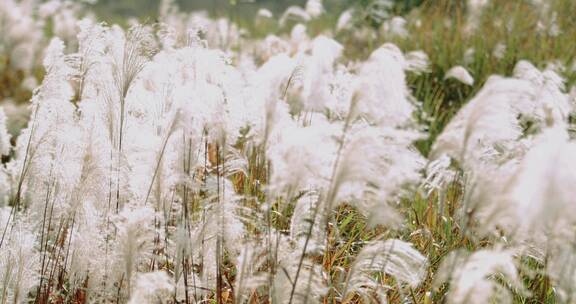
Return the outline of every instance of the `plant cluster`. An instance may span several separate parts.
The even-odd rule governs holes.
[[[159,24],[135,24],[126,29],[85,18],[75,23],[75,39],[52,38],[43,52],[44,77],[30,99],[28,125],[15,136],[8,131],[9,117],[0,106],[0,283],[0,303],[405,303],[576,302],[576,212],[575,207],[576,153],[571,116],[575,109],[576,89],[568,90],[566,71],[570,62],[553,62],[543,69],[527,60],[515,60],[507,74],[485,76],[469,67],[482,66],[471,50],[468,59],[443,71],[428,49],[403,51],[411,35],[412,20],[383,16],[382,26],[353,34],[350,11],[344,12],[333,29],[311,37],[305,24],[321,18],[324,9],[320,0],[310,0],[304,8],[292,7],[276,22],[268,11],[259,11],[257,22],[272,22],[291,31],[254,40],[228,20],[180,12],[170,0],[162,3]],[[483,13],[492,9],[486,1],[470,1],[460,28],[461,41],[468,41],[485,21]],[[571,29],[556,21],[554,6],[533,0],[528,6],[549,11],[538,18],[543,35],[558,36]],[[364,55],[352,56],[337,38],[347,34],[355,41],[389,39]],[[490,56],[503,58],[510,55],[508,45],[499,43]],[[440,92],[458,92],[450,112],[442,113],[449,105],[434,102],[454,97]]]

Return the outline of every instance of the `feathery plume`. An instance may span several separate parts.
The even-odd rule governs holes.
[[[449,78],[455,79],[459,81],[464,84],[471,86],[474,84],[474,80],[472,76],[470,74],[464,67],[460,66],[455,66],[448,70],[445,75],[445,79],[451,79]]]

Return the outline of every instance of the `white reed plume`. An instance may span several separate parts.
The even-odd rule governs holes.
[[[445,79],[451,79],[449,78],[455,79],[459,81],[464,84],[471,86],[474,84],[474,79],[470,74],[464,67],[460,66],[455,66],[448,70],[445,75]]]
[[[444,258],[435,278],[436,287],[445,282],[450,282],[450,288],[448,292],[448,303],[486,303],[492,301],[496,301],[499,303],[512,303],[512,297],[508,289],[511,288],[518,292],[523,292],[522,282],[511,251],[499,249],[491,250],[479,250],[472,253],[471,254],[463,251],[456,251]]]
[[[3,107],[0,107],[0,156],[7,156],[10,152],[12,148],[10,141],[11,137],[11,136],[8,132],[6,127],[7,123],[7,118],[5,114],[4,109]]]
[[[433,159],[445,153],[468,166],[474,166],[476,160],[482,157],[486,147],[494,147],[516,141],[523,134],[517,116],[523,113],[530,114],[534,112],[534,101],[535,91],[528,81],[513,79],[508,79],[492,76],[486,83],[480,92],[457,113],[434,143],[431,155]]]
[[[323,14],[324,12],[324,8],[322,2],[322,0],[308,0],[306,3],[305,8],[306,12],[310,15],[311,18],[316,18]]]
[[[304,9],[298,6],[290,6],[283,14],[279,20],[280,25],[282,26],[286,25],[288,21],[305,23],[311,20],[312,18],[308,12]]]
[[[414,108],[411,102],[411,96],[405,82],[405,74],[406,62],[404,56],[398,47],[395,45],[387,43],[373,52],[370,56],[369,60],[363,63],[358,72],[359,78],[359,82],[356,88],[359,100],[358,107],[358,111],[364,115],[371,121],[376,124],[380,124],[393,127],[408,124],[411,120],[411,116]],[[381,84],[386,82],[386,86]]]
[[[237,270],[238,271],[237,278],[234,285],[235,297],[237,303],[241,303],[249,299],[251,293],[268,284],[268,275],[257,270],[262,269],[266,262],[266,256],[262,248],[259,244],[251,242],[247,242],[243,245],[243,249],[238,257]]]
[[[405,283],[412,288],[417,287],[424,279],[426,275],[427,259],[423,255],[413,248],[411,244],[400,240],[393,239],[391,240],[383,240],[373,241],[365,245],[358,255],[348,274],[341,297],[343,301],[352,294],[357,294],[367,301],[371,301],[373,293],[379,294],[384,293],[390,287],[382,285],[373,275],[375,273],[384,273],[393,277],[401,283]]]
[[[576,146],[573,142],[569,141],[567,132],[559,127],[546,130],[536,138],[534,145],[528,152],[513,175],[506,193],[509,204],[513,204],[520,226],[520,231],[530,233],[534,231],[546,231],[552,235],[564,236],[567,240],[571,240],[570,227],[576,222],[576,218],[570,210],[573,210],[572,198],[574,194],[571,187],[564,186],[576,180],[576,176],[571,168],[576,168],[576,163],[571,155],[576,152]]]
[[[26,227],[31,227],[30,223],[17,220],[9,238],[0,250],[0,303],[21,303],[31,300],[29,297],[36,284],[40,266],[38,253],[35,249],[35,243],[36,235]],[[11,212],[4,208],[0,209],[0,225],[4,226],[9,219],[8,214]]]
[[[272,298],[275,303],[314,303],[320,301],[321,297],[328,292],[326,281],[326,274],[320,265],[307,258],[302,259],[301,255],[302,251],[302,247],[289,248],[287,243],[279,253],[279,262],[277,275],[275,276],[272,288]]]
[[[151,208],[143,207],[131,210],[127,207],[118,214],[114,222],[118,232],[114,253],[118,256],[114,257],[113,278],[117,284],[118,293],[122,295],[128,294],[131,290],[132,282],[134,278],[134,274],[141,268],[143,260],[152,253],[154,233],[153,223],[155,214]]]
[[[314,193],[307,193],[300,197],[297,201],[294,208],[294,212],[291,219],[290,230],[290,237],[298,242],[300,247],[304,248],[304,244],[307,240],[306,252],[302,254],[318,255],[322,254],[326,248],[324,233],[324,227],[321,223],[325,223],[325,215],[321,212],[314,211],[317,208],[323,208],[320,206],[316,206],[322,203],[318,195]]]
[[[173,287],[173,286],[167,273],[163,271],[154,271],[156,272],[142,273],[138,274],[134,285],[134,289],[131,293],[131,297],[128,303],[130,304],[167,303],[171,300],[170,293]]]

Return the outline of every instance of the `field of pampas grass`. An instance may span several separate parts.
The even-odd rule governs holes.
[[[181,9],[176,1],[162,0],[155,16],[125,17],[121,24],[108,23],[96,1],[0,0],[0,304],[9,303],[234,303],[332,303],[472,304],[497,303],[576,303],[576,55],[576,2],[571,0],[351,1],[308,0],[279,12],[259,7],[249,19]],[[229,10],[245,4],[230,1]]]

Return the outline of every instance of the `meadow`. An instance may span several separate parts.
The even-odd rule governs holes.
[[[576,2],[571,0],[517,0],[419,1],[361,0],[352,2],[311,0],[273,10],[251,4],[250,18],[241,18],[232,11],[241,4],[231,0],[228,14],[188,11],[172,0],[162,0],[153,16],[104,18],[96,1],[68,1],[0,0],[0,303],[401,303],[405,304],[460,303],[576,303],[576,149],[574,119],[576,107]]]

